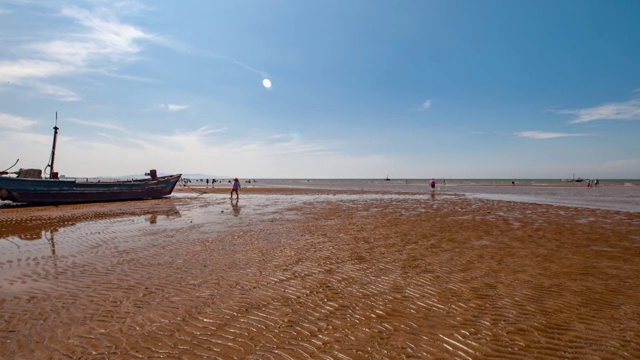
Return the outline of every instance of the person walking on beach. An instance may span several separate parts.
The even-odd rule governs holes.
[[[241,188],[241,186],[238,178],[234,178],[231,192],[231,198],[233,198],[233,193],[235,192],[237,199],[239,199],[239,195],[238,192]]]
[[[436,181],[436,180],[432,178],[429,183],[431,187],[433,193],[434,190],[435,192],[435,187],[437,182]]]

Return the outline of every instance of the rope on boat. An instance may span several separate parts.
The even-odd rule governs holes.
[[[202,195],[207,193],[204,191],[199,191],[189,186],[188,184],[184,183],[183,182],[183,186],[187,187],[188,188],[199,195],[196,197],[200,197],[198,196]]]
[[[19,161],[19,159],[17,159],[13,165],[4,170],[0,171],[0,172],[4,172],[9,170],[15,166]]]

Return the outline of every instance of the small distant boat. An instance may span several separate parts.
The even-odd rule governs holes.
[[[12,202],[46,204],[75,203],[134,200],[158,198],[170,195],[181,178],[181,174],[158,177],[156,170],[152,170],[148,173],[149,179],[101,181],[79,181],[75,179],[59,179],[58,174],[54,169],[55,150],[58,130],[57,123],[54,127],[54,138],[50,162],[45,169],[49,168],[49,178],[42,178],[42,169],[21,169],[16,172],[8,172],[14,165],[4,171],[0,171],[0,200],[7,200]],[[5,176],[11,174],[18,176]]]
[[[386,177],[384,180],[386,181],[390,181],[391,180],[388,176],[388,173]]]
[[[561,179],[562,182],[582,182],[585,180],[579,177],[575,179],[575,173],[573,173],[573,175],[572,179]]]

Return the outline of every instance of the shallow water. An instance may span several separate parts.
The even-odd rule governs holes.
[[[585,183],[570,183],[547,180],[518,181],[515,186],[511,186],[511,182],[502,180],[467,180],[465,181],[449,181],[444,184],[440,181],[435,190],[442,193],[463,194],[488,199],[537,203],[636,212],[640,212],[640,186],[638,182],[626,181],[603,181],[598,188],[587,188]],[[345,190],[375,191],[390,192],[420,192],[427,193],[431,191],[426,181],[412,180],[394,180],[390,181],[376,180],[343,180],[330,179],[326,180],[262,180],[254,186],[272,186]]]

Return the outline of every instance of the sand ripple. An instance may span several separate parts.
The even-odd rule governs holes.
[[[279,194],[243,199],[238,206],[210,195],[191,199],[172,199],[170,203],[137,202],[120,205],[101,213],[94,207],[68,211],[11,209],[0,214],[0,221],[5,241],[11,240],[24,247],[15,224],[35,227],[44,211],[59,231],[55,233],[56,255],[52,254],[49,241],[32,236],[47,252],[13,250],[12,256],[3,255],[0,268],[0,357],[8,359],[39,358],[171,358],[270,359],[527,358],[546,359],[569,358],[640,358],[640,278],[640,221],[635,214],[452,197],[434,198],[410,194],[394,196],[314,196],[298,195],[290,209],[277,207],[277,216],[268,207],[291,199]],[[148,221],[150,204],[162,207],[153,225]]]

